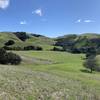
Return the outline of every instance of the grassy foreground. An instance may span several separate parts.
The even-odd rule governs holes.
[[[22,64],[18,66],[4,65],[0,65],[0,100],[100,100],[100,74],[95,72],[96,73],[90,74],[92,73],[87,73],[84,69],[82,65],[83,60],[81,59],[84,58],[84,55],[80,54],[72,54],[64,52],[43,51],[42,51],[18,51],[15,53],[20,54],[23,60]]]

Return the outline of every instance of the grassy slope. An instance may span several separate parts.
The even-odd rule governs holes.
[[[2,47],[6,41],[7,42],[9,40],[13,40],[17,43],[21,43],[21,40],[17,38],[14,34],[10,33],[2,32],[0,34],[0,47]]]
[[[80,71],[80,70],[84,70],[82,63],[83,62],[82,57],[84,57],[84,55],[78,54],[80,55],[75,54],[71,54],[63,52],[56,52],[44,51],[40,52],[34,51],[35,52],[29,51],[20,51],[15,53],[22,55],[23,61],[21,65],[19,66],[6,66],[0,65],[0,98],[1,100],[5,100],[7,97],[7,100],[100,100],[100,94],[99,96],[100,90],[100,74],[98,73],[94,73],[92,74]]]
[[[90,39],[93,38],[100,38],[100,34],[94,33],[83,33],[85,34],[81,34],[81,36],[85,36]]]
[[[32,36],[32,37],[26,40],[26,43],[29,43],[35,45],[41,46],[45,49],[43,50],[49,50],[53,48],[53,45],[55,42],[53,39],[45,37],[36,37]]]
[[[88,44],[90,43],[86,40],[89,40],[95,38],[100,38],[100,34],[94,33],[85,33],[83,34],[77,35],[76,38],[72,38],[73,37],[73,33],[71,38],[71,35],[72,34],[70,34],[63,36],[62,36],[58,38],[56,38],[56,40],[59,39],[57,40],[61,39],[59,40],[62,41],[63,44],[65,41],[68,41],[68,39],[72,41],[75,41],[75,47],[77,48],[81,48],[82,47],[91,45],[94,46],[96,44],[91,43],[93,44]]]
[[[92,33],[85,33],[80,35],[75,39],[78,41],[75,46],[79,48],[83,46],[86,46],[88,44],[87,40],[88,39],[99,38],[100,38],[100,34]],[[84,38],[88,38],[86,39]]]
[[[16,46],[14,47],[18,46],[22,47],[26,46],[31,45],[41,46],[44,50],[49,50],[53,48],[54,47],[53,44],[55,43],[54,39],[49,38],[45,37],[40,36],[42,37],[37,37],[30,35],[30,38],[28,39],[24,42],[23,42],[14,35],[13,33],[9,32],[1,32],[0,35],[0,47],[2,47],[6,41],[7,42],[9,40],[14,40],[15,42],[16,43],[12,46]],[[95,33],[90,33],[92,34],[88,33],[85,33],[87,34],[82,34],[78,36],[77,37],[75,40],[79,40],[78,41],[75,46],[77,47],[81,47],[85,45],[86,45],[87,42],[86,39],[83,38],[86,37],[89,39],[94,38],[100,38],[100,35]],[[61,37],[61,38],[65,38],[66,37],[67,39],[67,34],[65,37]]]
[[[14,40],[15,42],[16,43],[12,46],[16,46],[14,47],[18,46],[25,47],[23,46],[34,45],[43,47],[44,50],[49,50],[53,48],[54,40],[50,38],[44,37],[35,37],[31,35],[29,36],[31,37],[24,42],[20,40],[20,39],[16,37],[17,36],[10,32],[1,32],[0,35],[0,47],[4,46],[4,43],[8,41],[9,40]]]

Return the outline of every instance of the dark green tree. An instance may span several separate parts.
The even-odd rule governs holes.
[[[8,63],[9,63],[13,65],[17,65],[20,64],[22,60],[19,55],[16,54],[11,52],[9,52],[7,53],[7,57]]]
[[[5,44],[5,46],[9,46],[14,44],[16,43],[12,40],[8,40]]]
[[[96,60],[95,58],[90,58],[86,59],[86,60],[83,64],[85,68],[90,69],[91,74],[94,70],[96,70],[97,69],[97,65]]]
[[[20,40],[24,41],[29,38],[29,35],[25,32],[14,32],[14,33]]]
[[[5,49],[2,49],[1,47],[0,52],[0,63],[3,64],[7,64],[7,60],[6,55],[7,54]]]
[[[9,64],[16,65],[20,64],[22,60],[20,56],[14,53],[10,52],[6,52],[6,50],[2,48],[0,50],[0,64]]]

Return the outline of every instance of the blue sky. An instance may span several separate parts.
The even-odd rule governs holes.
[[[66,34],[78,34],[87,32],[91,32],[100,33],[100,0],[0,0],[0,31],[24,31],[29,32],[36,33],[52,37],[59,36]]]

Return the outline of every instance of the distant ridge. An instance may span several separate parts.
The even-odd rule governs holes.
[[[100,40],[99,42],[100,38],[100,34],[98,33],[84,33],[80,34],[69,34],[62,36],[59,37],[55,39],[57,41],[56,45],[58,46],[62,46],[68,44],[68,43],[73,44],[75,48],[79,48],[89,46],[96,46],[100,44]]]

